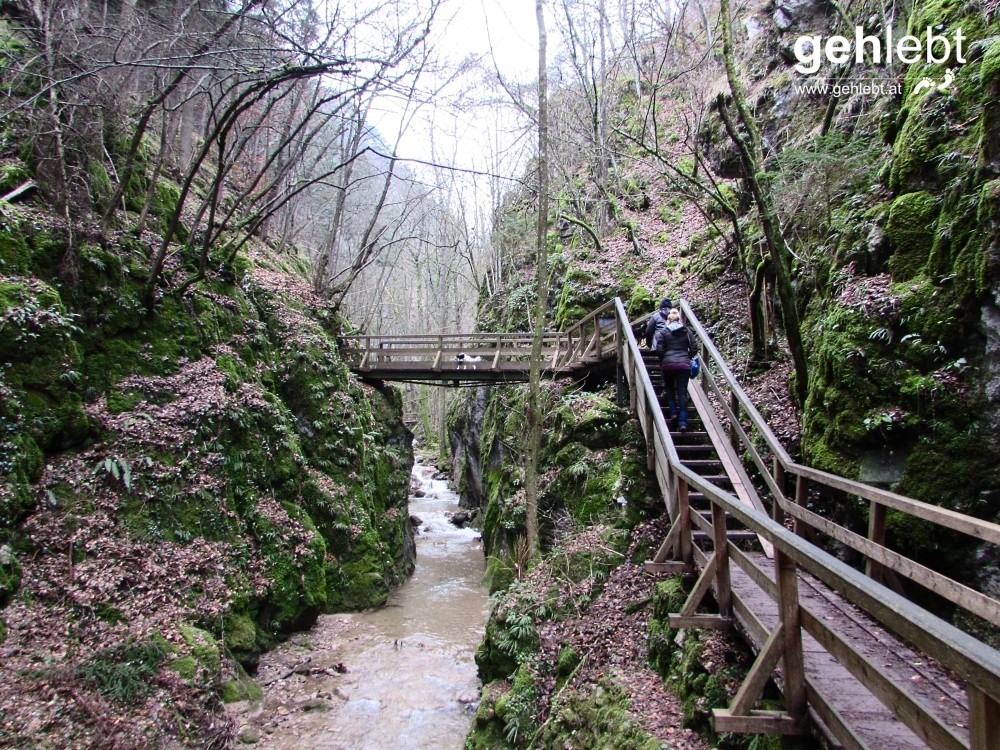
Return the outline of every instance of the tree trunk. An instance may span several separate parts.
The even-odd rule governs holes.
[[[796,375],[795,392],[800,405],[804,405],[808,389],[808,371],[799,318],[795,302],[795,294],[791,281],[791,268],[790,255],[781,230],[780,222],[770,189],[767,184],[768,178],[763,158],[762,137],[748,105],[745,91],[736,69],[731,27],[730,0],[721,0],[720,9],[723,40],[723,58],[735,108],[746,135],[740,133],[733,122],[722,94],[717,97],[718,109],[730,137],[739,150],[746,178],[755,202],[769,253],[773,262],[777,291],[781,306],[786,336]]]
[[[539,43],[538,96],[538,204],[536,247],[536,293],[531,364],[529,378],[529,395],[527,407],[528,437],[525,490],[526,498],[526,540],[529,556],[533,556],[539,547],[538,532],[538,486],[542,425],[541,402],[541,360],[542,340],[546,315],[547,281],[548,150],[547,135],[548,118],[547,107],[546,38],[543,0],[536,0],[536,13]]]

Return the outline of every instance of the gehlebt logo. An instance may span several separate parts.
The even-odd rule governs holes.
[[[802,35],[796,39],[793,49],[797,62],[794,66],[799,73],[810,75],[818,72],[825,61],[834,64],[861,63],[867,58],[874,64],[890,63],[895,60],[906,65],[920,63],[948,65],[940,81],[925,77],[918,82],[913,91],[917,93],[934,88],[943,92],[950,91],[954,78],[955,67],[966,62],[964,44],[967,40],[960,28],[956,28],[950,36],[940,32],[939,28],[928,26],[922,36],[910,34],[895,38],[891,27],[886,29],[884,38],[867,34],[862,26],[856,26],[854,39],[840,35],[833,35],[825,38],[818,35]],[[900,85],[896,82],[877,79],[846,81],[838,79],[818,79],[804,85],[806,89],[821,89],[817,93],[832,93],[836,96],[846,93],[882,93],[899,94]]]

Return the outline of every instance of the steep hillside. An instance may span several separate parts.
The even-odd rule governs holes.
[[[0,421],[2,425],[0,510],[0,745],[153,747],[179,743],[221,747],[231,731],[219,704],[257,689],[242,670],[286,632],[309,625],[319,612],[375,606],[413,569],[413,542],[406,506],[412,457],[411,436],[401,423],[401,400],[392,388],[374,389],[353,379],[340,359],[335,338],[342,324],[303,280],[303,267],[292,254],[277,259],[262,245],[184,294],[164,293],[149,310],[144,297],[152,235],[137,239],[123,230],[82,245],[79,272],[69,279],[59,267],[67,250],[64,227],[39,204],[4,205],[0,247]],[[192,271],[191,263],[176,255],[167,267],[167,277]],[[31,174],[25,165],[9,166],[8,173]]]
[[[606,187],[595,183],[592,162],[563,162],[559,211],[590,210],[550,234],[549,262],[558,281],[548,301],[551,316],[561,328],[616,295],[635,316],[651,311],[661,297],[688,299],[781,441],[804,462],[986,519],[1000,514],[997,329],[999,233],[996,219],[997,133],[994,59],[1000,52],[1000,19],[991,3],[916,2],[909,17],[873,5],[802,2],[751,3],[736,18],[736,64],[766,148],[759,173],[748,173],[737,148],[747,130],[727,131],[719,112],[733,110],[716,26],[649,44],[639,78],[614,81],[612,146],[615,167]],[[695,631],[679,647],[663,616],[684,601],[680,580],[652,585],[635,565],[648,557],[659,510],[645,493],[647,477],[631,423],[615,414],[610,391],[576,384],[553,386],[543,465],[543,550],[534,569],[522,546],[524,430],[520,390],[478,391],[452,413],[453,471],[470,504],[481,504],[496,604],[478,660],[487,688],[468,747],[525,747],[541,736],[547,747],[569,747],[581,737],[613,746],[643,747],[656,741],[696,742],[650,720],[650,715],[683,714],[683,726],[706,729],[709,708],[726,704],[744,666],[738,645]],[[826,63],[806,75],[795,70],[798,37],[854,36],[853,23],[872,34],[961,33],[967,41],[965,63]],[[498,229],[501,240],[520,249],[520,277],[481,305],[479,323],[486,331],[525,328],[531,299],[532,198],[509,195]],[[994,569],[980,549],[891,517],[891,544],[931,566],[939,566],[990,592]],[[808,367],[805,401],[799,401],[773,264],[750,178],[777,204]],[[814,507],[864,531],[867,509],[849,498],[815,496]],[[648,647],[625,653],[608,646],[648,627]],[[611,233],[596,237],[578,222],[597,227],[602,203],[615,218]],[[672,699],[644,669],[647,660],[677,694]]]

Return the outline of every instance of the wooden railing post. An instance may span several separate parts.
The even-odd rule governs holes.
[[[870,503],[870,511],[868,539],[877,544],[885,547],[886,535],[886,507],[872,499]],[[883,565],[869,557],[866,562],[866,575],[879,582],[883,582],[885,569]]]
[[[774,456],[772,475],[781,497],[774,497],[772,504],[772,519],[779,523],[784,524],[785,516],[782,506],[785,496],[785,471],[783,466],[778,458]]]
[[[784,632],[783,658],[784,674],[784,691],[787,714],[795,720],[803,720],[806,714],[807,702],[801,630],[801,621],[797,588],[797,574],[795,561],[777,547],[775,553],[775,567],[780,617]]]
[[[969,683],[967,690],[969,707],[970,739],[970,750],[996,750],[1000,745],[1000,702]]]
[[[639,363],[634,360],[630,360],[633,386],[629,388],[629,405],[631,413],[636,413],[637,409],[637,395],[639,388],[640,379],[638,375],[638,371]]]
[[[656,435],[652,410],[652,405],[647,395],[645,406],[645,412],[647,425],[649,425],[646,443],[647,451],[647,470],[655,470],[655,445]]]
[[[693,560],[692,539],[692,526],[690,516],[689,491],[687,481],[680,477],[677,482],[677,510],[679,522],[679,532],[680,560],[687,564],[691,564]]]
[[[795,504],[802,508],[806,507],[808,500],[808,479],[801,474],[796,476],[796,485]],[[806,538],[806,524],[796,516],[793,522],[793,531],[797,536]]]
[[[616,402],[618,406],[623,407],[630,401],[630,397],[628,393],[628,384],[626,376],[626,368],[624,343],[625,337],[622,330],[623,322],[616,317],[615,338],[616,363]]]
[[[740,403],[737,395],[735,392],[731,392],[730,397],[730,406],[735,419],[739,420],[740,410]],[[729,431],[730,442],[736,452],[740,452],[740,444],[737,430],[734,425],[730,424]]]
[[[713,502],[711,507],[716,566],[716,597],[720,616],[730,620],[732,616],[732,600],[730,579],[729,556],[725,509]]]

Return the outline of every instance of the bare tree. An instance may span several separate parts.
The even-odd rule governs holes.
[[[539,547],[538,526],[539,471],[542,425],[541,360],[542,340],[547,312],[548,280],[547,258],[548,216],[548,131],[547,74],[547,39],[544,12],[544,0],[536,0],[536,14],[539,44],[538,85],[538,157],[537,161],[538,187],[537,226],[535,256],[535,286],[534,325],[527,409],[528,441],[526,461],[526,541],[529,553],[533,555]]]

